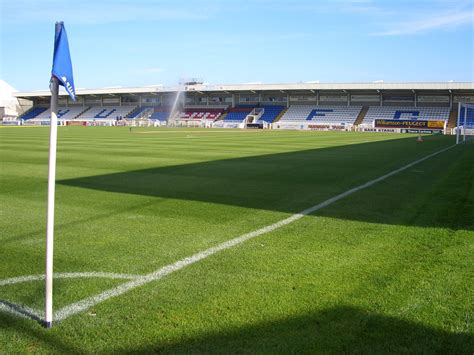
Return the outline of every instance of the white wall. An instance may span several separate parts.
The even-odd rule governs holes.
[[[18,91],[3,80],[0,80],[0,107],[3,108],[0,112],[2,116],[0,119],[4,116],[18,116],[22,111],[17,98],[13,97],[13,93]]]

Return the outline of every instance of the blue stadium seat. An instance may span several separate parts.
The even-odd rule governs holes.
[[[108,117],[116,111],[116,109],[104,109],[99,112],[99,113],[94,116],[94,118],[100,119],[101,118],[106,118]]]
[[[358,116],[362,108],[361,106],[327,106],[305,105],[291,105],[279,121],[283,123],[288,122],[296,123],[295,122],[320,124],[327,125],[335,125],[340,126],[353,124]]]
[[[246,117],[255,107],[253,106],[240,106],[238,107],[229,109],[227,114],[224,119],[224,121],[235,121],[242,122]]]
[[[396,110],[394,114],[393,119],[400,119],[403,114],[403,119],[407,119],[416,120],[420,115],[420,111],[410,110]]]
[[[277,117],[285,108],[284,106],[276,105],[260,106],[264,108],[264,112],[262,116],[260,117],[259,121],[263,121],[268,123],[272,123]]]
[[[64,109],[66,110],[59,110],[57,114],[57,118],[61,118],[66,115],[66,114],[70,112],[70,110],[68,109]]]
[[[131,112],[126,117],[126,118],[130,118],[132,119],[137,117],[146,110],[150,109],[150,107],[144,106],[146,107],[141,107],[137,108]]]
[[[170,111],[162,109],[155,109],[155,113],[154,111],[149,119],[161,121],[165,121],[169,118],[170,112]]]
[[[450,108],[448,107],[420,107],[416,108],[408,107],[392,107],[386,106],[382,107],[378,106],[371,106],[367,112],[361,124],[366,125],[372,125],[376,119],[393,120],[397,119],[420,120],[449,120]]]
[[[27,120],[32,119],[36,117],[40,114],[47,110],[49,108],[39,107],[33,107],[33,108],[21,116],[20,115],[20,119]]]
[[[331,113],[335,111],[332,109],[313,109],[310,113],[306,119],[307,120],[313,120],[313,118],[320,117],[325,117],[326,115],[326,113]]]
[[[467,107],[469,108],[461,108],[460,113],[460,125],[464,125],[466,120],[466,125],[470,126],[474,126],[474,108]]]

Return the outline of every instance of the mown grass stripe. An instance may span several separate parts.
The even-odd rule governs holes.
[[[457,145],[451,145],[412,162],[377,178],[339,194],[323,202],[295,214],[290,217],[254,231],[240,236],[180,260],[134,280],[127,282],[98,294],[67,306],[55,312],[54,317],[55,321],[61,321],[71,316],[82,312],[94,306],[111,298],[119,296],[136,288],[157,280],[224,250],[229,249],[242,243],[290,224],[306,216],[332,204],[360,190],[365,189],[431,158],[455,147]]]

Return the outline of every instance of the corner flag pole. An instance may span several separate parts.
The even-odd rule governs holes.
[[[48,175],[48,193],[47,216],[46,252],[45,292],[45,326],[51,329],[53,320],[53,257],[54,235],[55,191],[56,165],[57,139],[57,112],[59,85],[58,79],[52,74],[51,81],[51,112],[50,129],[49,152]],[[61,30],[62,23],[56,23],[55,28],[56,37]]]
[[[53,322],[53,256],[54,229],[55,195],[56,161],[57,142],[58,118],[57,119],[59,86],[63,86],[73,101],[76,101],[76,97],[74,85],[72,66],[67,35],[63,22],[57,22],[55,26],[55,35],[53,61],[50,84],[51,94],[51,109],[50,132],[48,179],[47,229],[46,238],[46,259],[45,282],[45,326],[51,329]]]
[[[48,194],[47,217],[46,253],[46,273],[45,280],[46,284],[45,303],[45,326],[49,329],[52,325],[53,272],[53,252],[54,230],[55,188],[56,164],[57,136],[57,107],[59,86],[57,78],[53,77],[51,83],[51,113],[50,130],[49,153],[48,176]]]

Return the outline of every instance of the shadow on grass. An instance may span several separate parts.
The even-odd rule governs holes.
[[[402,139],[258,156],[204,162],[92,176],[58,181],[64,185],[113,192],[221,204],[256,209],[295,213],[427,155],[453,143],[445,137],[430,137],[421,144],[411,137]],[[430,161],[428,168],[417,172],[418,167],[409,168],[410,175],[403,186],[392,185],[385,188],[386,198],[379,200],[380,205],[368,204],[376,213],[360,214],[352,216],[334,210],[333,217],[381,223],[472,229],[472,223],[463,216],[456,218],[457,212],[466,213],[458,198],[451,193],[442,204],[437,205],[438,210],[432,211],[429,218],[414,218],[404,215],[398,217],[397,212],[412,206],[414,210],[427,205],[426,198],[433,198],[440,177],[448,172],[439,170],[439,159],[443,158],[443,165],[451,162],[444,157],[438,156]],[[464,174],[464,178],[456,182],[456,192],[466,199],[466,190],[471,184],[469,175]],[[445,217],[449,211],[455,211],[455,219]],[[450,178],[455,180],[459,171],[455,171]],[[460,168],[470,171],[464,163]],[[380,214],[381,209],[387,212]],[[442,187],[437,189],[444,192]],[[422,201],[417,198],[420,194]]]
[[[188,337],[176,342],[159,341],[141,346],[128,347],[124,344],[133,343],[135,335],[130,331],[126,337],[121,332],[120,339],[114,339],[113,331],[108,332],[110,336],[105,343],[100,343],[104,348],[97,347],[91,339],[69,338],[70,331],[65,332],[61,324],[50,330],[41,329],[37,324],[28,323],[0,314],[0,328],[20,334],[24,343],[30,344],[31,352],[48,350],[52,352],[74,354],[93,352],[98,353],[156,354],[167,353],[219,353],[223,354],[246,353],[407,353],[471,354],[474,347],[474,335],[467,333],[453,333],[393,317],[377,314],[350,306],[341,306],[305,315],[220,331],[196,337]],[[84,347],[77,347],[78,342],[84,343]]]
[[[458,334],[435,329],[407,321],[372,313],[352,307],[336,307],[317,313],[254,325],[242,328],[210,334],[203,337],[191,338],[171,344],[159,343],[143,348],[124,350],[128,353],[218,353],[226,354],[251,352],[256,353],[408,353],[449,353],[466,354],[471,353],[474,348],[474,335],[463,333]]]
[[[11,342],[16,345],[14,347],[10,344],[0,344],[0,353],[10,354],[31,353],[66,354],[84,354],[84,350],[73,345],[69,345],[66,337],[61,333],[61,329],[58,327],[50,329],[45,329],[40,323],[32,322],[29,320],[20,319],[14,316],[4,314],[0,312],[0,331],[6,334],[11,333]]]
[[[23,317],[31,319],[41,324],[43,324],[43,320],[35,314],[27,309],[20,306],[9,301],[0,299],[0,306],[5,306],[10,309],[14,311]]]

